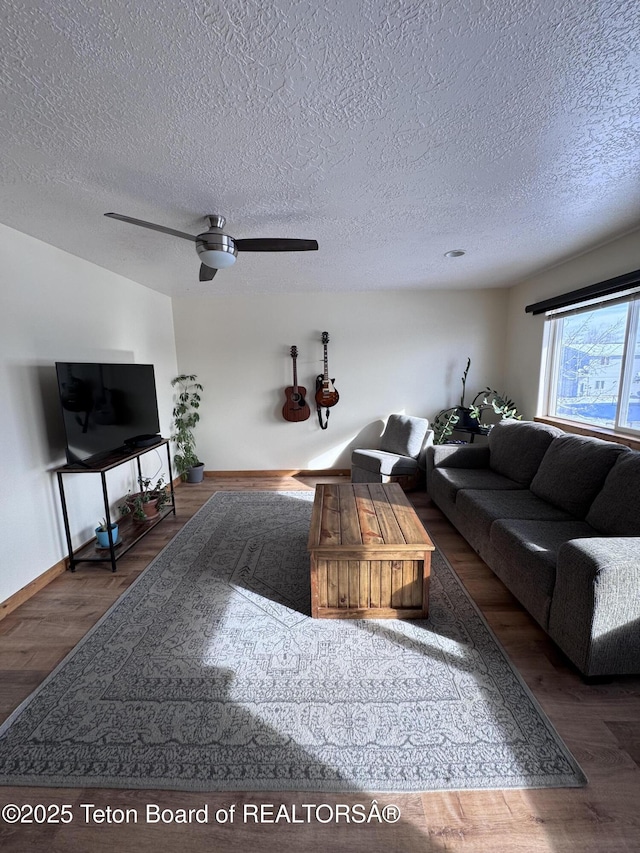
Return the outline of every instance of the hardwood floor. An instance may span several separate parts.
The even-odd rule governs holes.
[[[586,686],[545,635],[421,491],[408,495],[438,547],[446,554],[523,677],[588,776],[589,784],[583,789],[562,789],[377,795],[378,805],[398,804],[402,818],[394,824],[330,822],[288,823],[216,822],[216,811],[221,821],[234,803],[239,815],[244,805],[284,804],[291,816],[293,804],[370,804],[375,795],[346,795],[232,792],[223,794],[93,789],[0,788],[0,804],[71,804],[75,820],[68,824],[10,824],[0,819],[0,849],[14,853],[74,853],[78,851],[199,851],[299,851],[318,844],[325,851],[404,853],[454,851],[481,853],[619,853],[640,850],[640,678],[618,679],[607,685]],[[107,567],[81,566],[75,574],[66,572],[0,622],[0,718],[5,719],[74,646],[196,510],[217,490],[314,488],[313,476],[260,478],[208,478],[199,486],[181,486],[177,491],[178,517],[163,522],[119,562],[116,575]],[[144,823],[147,803],[171,809],[209,808],[208,824]],[[138,823],[86,823],[84,803],[104,809],[129,809],[138,816]],[[325,808],[318,813],[325,821],[330,812]]]

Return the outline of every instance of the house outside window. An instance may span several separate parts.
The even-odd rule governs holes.
[[[640,296],[636,295],[625,300],[607,302],[550,314],[547,319],[547,359],[544,384],[545,394],[541,414],[628,433],[640,433]]]

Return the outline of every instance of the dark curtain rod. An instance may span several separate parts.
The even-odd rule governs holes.
[[[550,310],[562,308],[601,296],[607,296],[624,291],[636,285],[640,285],[640,269],[631,272],[548,299],[526,306],[525,312],[537,315]]]

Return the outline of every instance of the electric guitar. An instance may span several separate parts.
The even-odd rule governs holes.
[[[307,391],[305,387],[298,385],[297,378],[297,363],[296,361],[298,353],[297,348],[295,345],[290,348],[290,354],[293,361],[293,385],[285,388],[286,401],[282,409],[283,417],[287,420],[293,422],[303,421],[309,418],[310,414],[310,408],[305,399]]]
[[[339,401],[339,395],[334,385],[334,379],[329,379],[328,370],[328,366],[327,345],[329,341],[329,335],[326,331],[322,333],[322,342],[324,346],[324,371],[322,375],[318,375],[316,379],[316,391],[315,398],[318,408],[324,407],[327,408],[333,407]]]

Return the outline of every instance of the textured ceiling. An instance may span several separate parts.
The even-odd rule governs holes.
[[[238,293],[502,286],[640,225],[640,29],[637,3],[624,0],[448,0],[326,0],[321,4],[291,0],[46,0],[37,4],[5,0],[0,11],[0,75],[2,106],[0,222],[169,294]],[[199,263],[192,243],[104,218],[105,211],[115,211],[193,233],[203,230],[205,213],[226,215],[228,233],[236,237],[282,236],[318,239],[320,252],[289,254],[241,254],[235,266],[204,285],[197,281]],[[465,248],[465,257],[446,260],[444,251]]]

